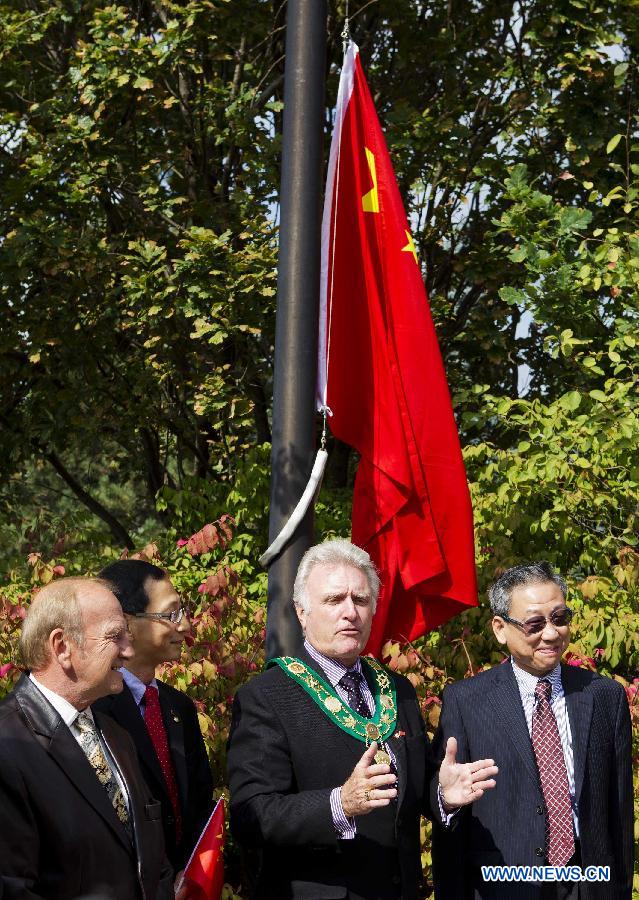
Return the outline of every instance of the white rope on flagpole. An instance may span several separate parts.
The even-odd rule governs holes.
[[[320,488],[328,456],[327,452],[323,449],[318,449],[314,465],[308,482],[304,491],[293,512],[283,528],[265,552],[259,559],[260,565],[267,567],[279,553],[294,533]]]

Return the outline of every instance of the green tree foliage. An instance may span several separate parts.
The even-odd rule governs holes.
[[[0,567],[6,574],[0,642],[0,687],[6,691],[15,676],[15,638],[33,586],[66,572],[95,571],[123,550],[156,539],[144,552],[161,560],[196,603],[196,640],[181,664],[165,674],[197,699],[216,770],[220,772],[230,693],[260,660],[265,581],[255,562],[266,541],[280,136],[282,120],[285,4],[276,0],[196,0],[113,4],[67,0],[0,0],[0,521],[3,533]],[[638,0],[427,0],[350,0],[351,30],[359,46],[410,216],[456,407],[475,511],[478,572],[482,590],[504,566],[533,557],[550,559],[569,578],[576,612],[573,656],[626,684],[637,734],[639,425],[638,419],[639,275],[639,142],[637,112]],[[410,647],[387,646],[386,659],[415,682],[431,729],[436,726],[442,685],[500,660],[482,605]],[[334,443],[317,513],[318,535],[347,534],[350,493],[356,461],[345,446]],[[338,81],[345,0],[330,0],[328,30],[326,148]],[[229,511],[237,522],[233,537],[194,555],[176,543]]]

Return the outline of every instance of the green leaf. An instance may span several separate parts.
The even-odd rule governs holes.
[[[153,81],[148,78],[144,76],[138,75],[133,84],[133,87],[140,90],[145,91],[150,90],[153,86]]]
[[[606,146],[606,153],[609,154],[613,152],[618,145],[623,136],[622,132],[613,136],[608,142]]]
[[[560,403],[563,408],[572,411],[576,410],[581,403],[582,397],[579,391],[574,390],[563,395],[560,399]]]

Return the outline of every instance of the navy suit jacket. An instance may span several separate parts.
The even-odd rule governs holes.
[[[492,757],[499,768],[496,787],[459,814],[457,827],[448,831],[435,827],[433,852],[436,900],[509,900],[516,895],[517,900],[539,900],[542,891],[539,885],[484,883],[479,869],[483,865],[545,865],[545,808],[534,753],[514,672],[510,660],[472,678],[448,686],[444,691],[441,718],[435,741],[435,755],[443,756],[447,737],[454,736],[458,743],[458,762]],[[581,900],[630,900],[633,865],[633,801],[630,715],[626,696],[620,684],[583,669],[562,665],[562,679],[573,743],[575,787],[583,866],[611,866],[610,883],[581,883]]]
[[[172,872],[164,853],[159,803],[151,797],[141,775],[135,751],[128,735],[109,719],[95,712],[95,720],[127,786],[134,837],[132,843],[88,760],[62,718],[28,677],[23,676],[14,690],[0,704],[0,894],[4,900],[62,900],[91,895],[110,900],[168,900],[174,896]]]
[[[194,704],[186,695],[170,686],[158,681],[159,701],[177,781],[182,818],[182,834],[180,842],[176,840],[174,813],[160,764],[142,716],[126,683],[122,692],[98,700],[93,706],[112,718],[130,734],[136,747],[144,777],[154,795],[162,803],[162,817],[167,855],[176,872],[184,867],[212,810],[213,783],[211,771]]]

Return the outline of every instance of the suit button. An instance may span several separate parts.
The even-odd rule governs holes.
[[[542,805],[538,805],[536,808],[536,809],[537,814],[541,814],[540,815],[544,813],[544,806]]]
[[[535,849],[535,853],[538,857],[542,857],[546,854],[543,848],[539,847]]]
[[[399,875],[394,875],[392,878],[392,882],[395,886],[401,884],[401,876]]]

